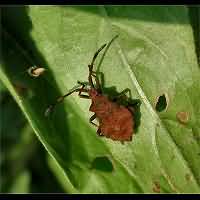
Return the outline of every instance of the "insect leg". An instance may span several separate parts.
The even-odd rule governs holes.
[[[126,107],[128,108],[127,109],[133,114],[135,113],[135,111],[134,107],[131,107],[134,105],[130,105]]]
[[[95,79],[97,89],[101,92],[101,86],[98,78],[96,74],[96,72],[94,72],[90,75],[93,76]]]
[[[96,114],[92,115],[94,116],[91,116],[89,120],[91,124],[92,123],[94,126],[98,127],[99,126],[92,121],[96,118]]]
[[[126,98],[128,97],[125,95],[128,91],[130,96],[131,96],[130,89],[128,88],[126,89],[124,89],[124,90],[114,97],[113,98],[114,101],[119,99],[123,97],[127,97]]]
[[[98,128],[97,133],[99,136],[103,136],[103,134],[101,134],[101,130],[102,129]]]
[[[89,71],[88,79],[89,83],[92,88],[96,88],[94,86],[94,84],[92,80],[92,76],[90,72]]]
[[[85,84],[81,83],[80,83],[78,83],[82,85],[82,86],[79,91],[78,95],[80,96],[78,97],[89,99],[90,98],[89,95],[84,95],[80,93],[84,92],[88,92],[88,90],[83,88],[85,87]]]
[[[62,100],[66,99],[64,98],[70,95],[75,92],[88,92],[88,90],[86,89],[80,88],[76,88],[78,89],[75,89],[62,96],[58,97],[55,102],[48,106],[48,107],[45,112],[45,116],[46,116],[50,115],[48,114],[52,112],[56,105],[62,102],[64,101]]]
[[[138,106],[140,105],[140,101],[135,100],[137,101],[133,102],[129,102],[127,106],[126,106],[131,113],[134,114],[136,111]]]
[[[85,95],[79,94],[80,99],[81,98],[90,99],[89,95]]]
[[[119,98],[124,95],[128,92],[129,92],[129,96],[131,96],[131,92],[129,88],[128,88],[126,89],[125,89],[121,92],[120,93],[117,98]]]
[[[101,130],[99,126],[92,121],[96,118],[96,114],[92,115],[94,116],[91,116],[89,120],[91,124],[92,123],[94,126],[98,127],[97,133],[99,136],[103,136],[103,134],[101,134]]]

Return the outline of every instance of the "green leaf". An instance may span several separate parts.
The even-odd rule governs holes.
[[[195,193],[200,192],[200,155],[200,102],[200,79],[192,27],[189,20],[189,15],[187,7],[181,6],[87,6],[58,6],[50,7],[30,6],[28,7],[15,7],[3,8],[3,52],[4,60],[0,72],[0,78],[12,94],[29,121],[36,134],[46,149],[62,169],[64,182],[71,182],[68,192],[91,193],[152,193],[156,192]],[[69,96],[63,104],[58,105],[54,113],[48,118],[44,118],[44,112],[48,105],[54,101],[57,96],[64,94],[76,85],[78,81],[87,81],[89,64],[95,51],[103,44],[109,42],[116,34],[120,35],[108,48],[102,60],[98,58],[96,64],[96,69],[104,74],[104,92],[110,87],[115,87],[118,92],[130,87],[133,98],[141,100],[140,113],[137,130],[132,141],[123,144],[96,135],[96,129],[87,120],[93,114],[89,112],[90,101],[81,99],[76,95]],[[32,65],[37,65],[48,69],[46,73],[37,78],[30,77],[25,71]],[[165,109],[156,110],[156,104],[163,95],[167,104]],[[19,94],[13,86],[16,82],[27,89],[27,94]],[[113,165],[110,171],[100,167],[109,163]]]
[[[200,6],[196,5],[197,6],[189,6],[189,12],[190,16],[191,24],[193,27],[193,31],[196,48],[196,52],[198,57],[198,61],[200,64]]]
[[[47,153],[34,134],[32,129],[29,125],[25,119],[23,114],[16,103],[13,98],[9,93],[9,91],[5,88],[1,81],[0,90],[0,103],[1,107],[0,124],[0,129],[1,133],[0,136],[1,144],[0,168],[1,192],[5,193],[10,192],[16,193],[29,192],[52,192],[50,191],[59,192],[63,192],[55,178],[49,169],[45,158]],[[13,125],[12,126],[8,125],[8,122]]]
[[[69,192],[77,193],[76,189],[73,186],[68,179],[68,177],[66,177],[66,175],[62,168],[58,164],[52,157],[48,156],[47,160],[50,168],[56,177],[62,187],[63,187],[64,191]]]
[[[29,175],[28,171],[23,171],[23,172],[19,174],[16,178],[16,179],[13,184],[9,192],[12,193],[27,193],[29,192],[30,178],[30,173]]]

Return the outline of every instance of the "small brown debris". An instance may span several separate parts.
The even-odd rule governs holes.
[[[29,68],[28,71],[29,75],[33,77],[37,77],[43,74],[45,70],[46,72],[46,69],[44,68],[39,67],[35,66],[33,66]]]
[[[157,193],[160,193],[160,185],[158,181],[154,181],[153,191]]]
[[[177,157],[173,154],[172,153],[171,160],[173,160]]]
[[[188,172],[186,175],[185,173],[185,177],[187,181],[190,181],[191,180],[191,176]]]
[[[189,115],[188,112],[186,112],[180,111],[182,112],[178,112],[176,115],[177,119],[180,123],[186,124],[187,123],[189,119]]]
[[[18,83],[14,83],[13,85],[15,89],[19,96],[23,96],[26,95],[28,88],[24,86],[23,85]]]

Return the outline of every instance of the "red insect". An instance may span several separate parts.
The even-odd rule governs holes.
[[[86,90],[86,84],[81,82],[77,82],[81,85],[81,87],[73,90],[62,96],[58,97],[55,103],[50,105],[47,109],[45,115],[48,115],[58,103],[63,102],[64,98],[70,95],[75,92],[78,92],[79,97],[84,98],[91,99],[92,103],[89,110],[95,113],[90,119],[90,123],[98,127],[97,134],[100,136],[104,136],[113,140],[117,140],[122,142],[125,141],[132,141],[132,135],[134,132],[134,105],[129,104],[127,107],[118,103],[118,99],[126,97],[125,93],[130,90],[126,89],[121,92],[121,93],[116,96],[112,97],[108,97],[102,93],[99,80],[97,77],[97,73],[93,70],[94,62],[97,57],[99,53],[106,45],[105,43],[94,55],[91,64],[88,65],[89,69],[89,73],[88,78],[90,88]],[[99,121],[99,125],[96,125],[93,121],[96,117]],[[96,84],[93,83],[93,79],[95,80]],[[85,94],[81,94],[84,92]]]

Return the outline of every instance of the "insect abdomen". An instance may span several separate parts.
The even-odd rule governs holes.
[[[134,127],[133,117],[129,110],[124,107],[120,107],[120,108],[113,110],[113,112],[107,117],[99,121],[101,122],[100,125],[101,131],[103,135],[114,140],[127,141],[131,140],[131,137],[133,133],[133,125]]]

